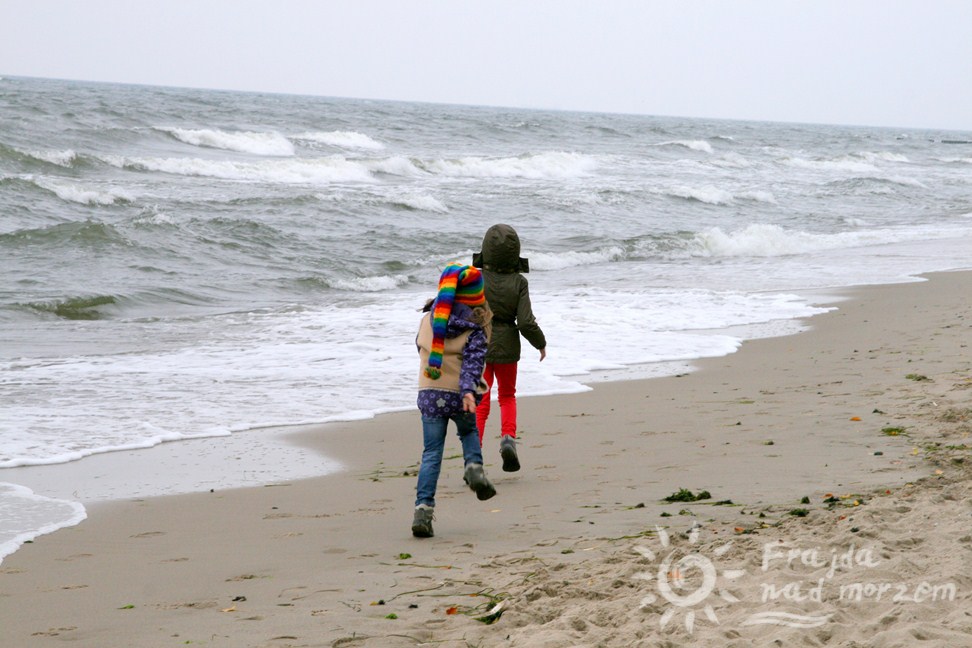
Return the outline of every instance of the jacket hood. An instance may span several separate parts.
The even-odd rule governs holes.
[[[520,241],[517,233],[510,225],[498,224],[489,228],[484,236],[481,253],[474,256],[474,265],[480,264],[484,269],[502,273],[523,272],[528,271],[527,259],[520,259]]]

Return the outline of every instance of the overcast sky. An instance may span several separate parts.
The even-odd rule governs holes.
[[[972,0],[422,0],[0,0],[0,75],[27,76],[350,97],[698,117],[972,130]]]

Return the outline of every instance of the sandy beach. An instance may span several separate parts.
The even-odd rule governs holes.
[[[417,411],[300,430],[290,438],[346,467],[336,474],[267,486],[91,504],[86,521],[29,543],[0,563],[0,644],[13,648],[70,644],[95,647],[502,646],[972,646],[972,456],[972,358],[967,345],[972,336],[972,272],[932,274],[923,282],[842,290],[831,312],[807,321],[808,332],[747,342],[733,355],[698,362],[690,373],[659,379],[598,384],[581,394],[520,399],[520,473],[500,471],[497,414],[487,430],[483,454],[499,495],[482,503],[463,485],[458,441],[451,431],[438,496],[434,539],[414,539],[409,531],[421,437]],[[549,331],[551,355],[557,352],[556,331]]]

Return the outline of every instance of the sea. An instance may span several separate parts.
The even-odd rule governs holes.
[[[132,488],[72,496],[84,483],[42,493],[17,480],[27,468],[83,464],[109,453],[138,457],[156,447],[195,443],[228,444],[263,470],[226,472],[219,485],[229,487],[323,474],[343,468],[326,457],[296,460],[264,449],[281,429],[366,418],[414,407],[417,360],[414,337],[423,302],[434,295],[440,271],[450,261],[470,262],[491,224],[508,223],[520,234],[534,312],[548,339],[547,360],[525,344],[518,387],[520,396],[581,392],[596,382],[668,375],[690,370],[694,360],[734,353],[745,339],[798,333],[811,317],[832,307],[836,288],[917,280],[920,273],[969,268],[972,249],[972,133],[964,132],[552,111],[93,83],[7,76],[0,79],[0,560],[37,536],[82,521],[92,500],[160,494]],[[222,470],[215,459],[196,468],[202,473]]]

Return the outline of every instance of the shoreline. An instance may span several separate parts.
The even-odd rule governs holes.
[[[841,289],[837,310],[808,319],[810,330],[789,336],[745,341],[737,353],[692,363],[697,370],[679,376],[593,384],[591,391],[559,396],[524,397],[519,401],[522,472],[509,474],[499,471],[496,412],[486,432],[484,458],[498,497],[480,503],[462,486],[460,462],[450,458],[443,464],[434,538],[422,542],[409,536],[415,467],[421,450],[420,427],[412,411],[300,432],[293,438],[349,467],[345,472],[264,487],[90,504],[88,520],[22,547],[0,564],[0,598],[9,635],[31,645],[71,639],[98,646],[159,645],[188,641],[227,646],[329,646],[348,638],[347,645],[392,646],[417,645],[399,634],[456,645],[474,637],[488,645],[633,645],[632,632],[647,642],[670,635],[675,642],[688,641],[685,628],[659,629],[658,618],[638,609],[644,590],[632,576],[639,564],[630,546],[659,540],[656,526],[667,527],[674,541],[695,526],[705,532],[702,549],[726,538],[746,539],[807,528],[821,537],[832,508],[822,504],[827,495],[865,503],[854,511],[861,516],[880,507],[878,493],[915,491],[918,498],[929,488],[906,486],[933,473],[924,452],[913,453],[912,435],[881,434],[882,427],[915,428],[927,398],[922,391],[942,385],[937,373],[970,376],[962,352],[972,316],[954,297],[972,289],[972,272],[929,274],[930,281]],[[766,633],[715,625],[701,618],[693,636],[741,646]],[[483,625],[464,613],[504,598],[511,608],[495,625]],[[588,594],[613,567],[618,585],[591,598],[558,583],[589,583]],[[661,500],[682,488],[712,493],[711,501],[672,504]],[[615,615],[612,624],[595,624],[597,614]],[[841,620],[840,629],[854,633],[854,618]],[[904,378],[910,373],[931,376],[927,382]],[[808,510],[805,518],[788,515],[799,508]],[[447,458],[458,444],[450,434]],[[460,614],[447,614],[450,601]]]

